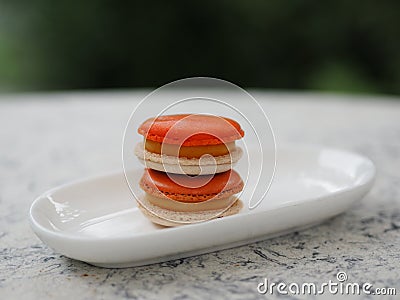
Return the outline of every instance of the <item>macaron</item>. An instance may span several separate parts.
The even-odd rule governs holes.
[[[245,135],[239,123],[231,119],[212,115],[196,114],[179,114],[177,115],[167,115],[149,119],[142,123],[138,129],[138,133],[144,137],[143,142],[138,144],[135,149],[135,153],[145,166],[152,169],[166,172],[179,174],[198,175],[213,174],[228,171],[239,160],[242,155],[242,149],[236,145],[236,141],[240,139]]]
[[[212,175],[189,176],[180,174],[170,174],[155,170],[149,169],[145,169],[144,173],[140,181],[140,186],[145,192],[138,203],[140,208],[144,215],[148,217],[154,223],[165,226],[175,226],[203,221],[235,214],[239,212],[243,205],[234,195],[242,191],[244,184],[238,173],[232,170]]]

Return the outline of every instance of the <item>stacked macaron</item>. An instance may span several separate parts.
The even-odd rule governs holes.
[[[243,204],[234,196],[243,189],[243,182],[238,173],[232,170],[232,166],[242,157],[242,151],[235,142],[243,137],[244,133],[239,124],[232,119],[209,115],[189,114],[175,115],[161,116],[149,119],[142,123],[138,130],[139,134],[143,135],[144,141],[136,146],[135,153],[139,159],[146,167],[139,186],[146,192],[139,202],[139,207],[148,218],[155,223],[166,226],[174,226],[202,221],[238,213]]]

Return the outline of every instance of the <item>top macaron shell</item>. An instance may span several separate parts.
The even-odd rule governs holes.
[[[159,196],[166,197],[173,200],[185,202],[199,202],[211,199],[225,198],[237,193],[243,189],[244,184],[238,173],[236,171],[232,170],[222,173],[211,175],[210,180],[205,184],[203,184],[204,176],[190,177],[186,175],[170,174],[150,169],[145,169],[144,173],[141,179],[140,185],[144,191],[154,196]],[[182,180],[190,181],[190,183],[193,187],[182,185],[178,182]],[[201,184],[199,187],[197,183]]]
[[[156,118],[151,118],[145,121],[138,129],[138,133],[144,136],[146,139],[161,143],[171,144],[175,144],[183,146],[198,146],[215,145],[232,142],[236,140],[240,139],[244,136],[244,132],[238,123],[232,119],[210,115],[194,114],[181,114],[175,115],[160,116]]]

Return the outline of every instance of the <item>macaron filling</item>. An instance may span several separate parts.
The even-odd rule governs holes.
[[[221,210],[229,208],[237,199],[236,197],[230,196],[226,198],[216,199],[211,199],[206,201],[194,203],[187,203],[173,200],[165,197],[161,198],[145,193],[145,200],[156,206],[167,210],[185,212],[195,212],[213,210]]]
[[[172,144],[161,143],[147,139],[144,140],[144,146],[146,150],[152,153],[167,155],[172,156],[176,156],[190,158],[200,158],[204,155],[208,154],[216,157],[229,154],[231,151],[235,150],[236,146],[234,141],[225,144],[223,143],[216,145],[192,146],[183,146]]]

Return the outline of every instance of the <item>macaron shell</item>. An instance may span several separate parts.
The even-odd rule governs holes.
[[[162,155],[150,152],[144,149],[143,143],[138,143],[135,149],[135,154],[144,165],[149,168],[161,171],[179,174],[197,175],[202,174],[212,174],[224,172],[230,170],[239,160],[242,156],[243,152],[241,148],[237,146],[229,154],[215,157],[203,157],[203,159],[179,157],[179,158],[166,155]]]
[[[161,116],[155,118],[151,118],[145,121],[138,129],[138,133],[142,135],[147,139],[161,143],[176,144],[183,146],[193,146],[216,145],[231,142],[239,139],[244,136],[244,132],[236,121],[230,119],[211,115],[189,114]]]
[[[216,166],[212,165],[201,166],[195,165],[181,165],[161,163],[155,162],[151,160],[145,160],[139,159],[142,164],[147,168],[159,171],[172,173],[177,174],[195,175],[206,174],[213,174],[225,172],[230,170],[236,163],[218,164]]]
[[[202,175],[194,177],[178,174],[170,174],[150,169],[145,169],[144,173],[141,179],[140,184],[141,188],[150,195],[161,197],[162,196],[178,201],[187,202],[199,202],[211,199],[228,197],[239,192],[243,189],[244,184],[238,173],[234,170],[230,170],[225,172],[212,175]],[[175,179],[173,181],[170,176]]]
[[[189,224],[196,223],[204,221],[218,218],[225,217],[239,213],[243,207],[243,203],[239,199],[230,206],[230,207],[225,210],[219,210],[203,212],[191,212],[193,213],[185,212],[186,213],[176,212],[157,207],[148,202],[143,202],[144,206],[138,201],[138,207],[147,218],[154,223],[160,225],[168,227],[172,227]]]

